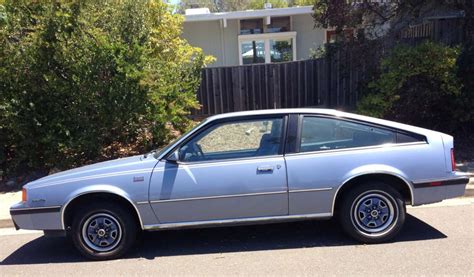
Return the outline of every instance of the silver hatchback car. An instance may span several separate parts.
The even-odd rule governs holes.
[[[23,201],[12,206],[10,212],[17,229],[43,229],[46,235],[70,234],[75,245],[82,254],[92,259],[110,259],[120,257],[132,246],[139,231],[215,226],[330,218],[337,215],[344,230],[355,239],[365,243],[376,243],[391,239],[400,231],[405,219],[405,205],[421,205],[463,195],[469,179],[466,175],[455,171],[452,137],[442,133],[389,121],[326,109],[283,109],[232,113],[210,117],[164,149],[143,155],[95,164],[48,176],[25,185],[23,189]]]

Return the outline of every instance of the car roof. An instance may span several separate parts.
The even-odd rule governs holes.
[[[244,116],[262,115],[283,114],[307,113],[321,114],[334,115],[340,114],[342,112],[334,109],[309,108],[292,108],[290,109],[271,109],[261,110],[243,111],[220,114],[209,117],[209,120],[237,117]]]
[[[215,115],[208,118],[208,121],[212,121],[222,119],[245,116],[263,115],[286,114],[312,114],[327,115],[344,118],[357,120],[372,123],[389,127],[408,131],[426,135],[435,133],[439,133],[438,132],[423,128],[387,120],[351,113],[341,111],[333,109],[309,108],[293,108],[289,109],[274,109],[260,110],[244,111],[227,113]]]

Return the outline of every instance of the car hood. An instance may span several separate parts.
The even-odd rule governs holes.
[[[28,189],[42,186],[48,184],[62,184],[75,181],[79,179],[86,178],[103,177],[109,174],[113,174],[117,172],[130,171],[151,171],[158,161],[151,155],[146,156],[142,155],[138,155],[130,157],[117,159],[93,164],[49,175],[29,183],[23,187]]]

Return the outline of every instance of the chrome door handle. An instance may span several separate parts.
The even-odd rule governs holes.
[[[257,173],[272,173],[274,169],[274,167],[272,166],[261,166],[257,168]]]

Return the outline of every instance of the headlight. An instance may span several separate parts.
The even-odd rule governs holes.
[[[27,190],[24,188],[22,188],[22,202],[26,202],[27,200]]]

